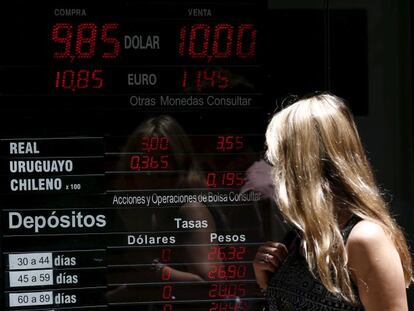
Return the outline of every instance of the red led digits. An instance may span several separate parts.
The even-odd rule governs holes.
[[[187,27],[186,26],[182,26],[180,30],[180,37],[179,41],[178,52],[180,56],[184,56],[185,54],[185,43],[187,31]]]
[[[53,57],[63,59],[69,59],[72,61],[77,58],[80,59],[90,59],[98,55],[102,58],[107,59],[115,58],[119,56],[120,48],[120,41],[112,32],[118,30],[120,24],[114,23],[107,23],[100,26],[94,23],[82,23],[77,25],[73,25],[68,23],[57,23],[53,25],[52,32],[52,41],[63,46],[59,51],[54,52]],[[98,42],[101,46],[108,47],[108,50],[103,53],[98,54],[97,47]]]
[[[228,265],[213,265],[210,269],[208,273],[208,278],[211,280],[227,280],[244,279],[246,276],[247,266],[244,264],[230,264]]]
[[[242,24],[239,28],[238,35],[237,33],[236,55],[240,58],[245,59],[254,57],[256,52],[256,43],[257,31],[254,26],[255,25],[249,24]]]
[[[243,149],[244,147],[244,140],[243,136],[226,136],[222,135],[224,136],[219,136],[217,137],[216,146],[216,150],[221,152],[238,151]]]
[[[162,136],[145,136],[141,138],[141,143],[142,151],[150,153],[151,152],[167,151],[169,148],[169,141],[168,137]]]
[[[172,293],[173,289],[172,285],[164,285],[162,289],[162,299],[165,300],[171,300],[172,298]]]
[[[206,183],[208,188],[227,187],[239,187],[243,185],[245,181],[244,178],[244,174],[240,172],[208,172],[206,179]]]
[[[208,54],[209,41],[210,31],[210,27],[206,24],[195,24],[191,29],[189,45],[189,53],[190,57],[195,58],[206,58]],[[200,43],[198,42],[202,41],[201,48],[196,49],[196,43]],[[201,35],[201,40],[200,37],[200,33]],[[198,36],[199,38],[196,37]]]
[[[215,58],[226,58],[230,57],[231,53],[233,33],[233,26],[229,24],[217,24],[214,30],[214,35],[212,53],[213,54]],[[223,47],[225,48],[221,47],[219,43],[224,41],[226,43]],[[223,40],[222,36],[225,36],[225,40]]]
[[[170,248],[162,248],[161,251],[160,261],[165,264],[171,261],[171,257],[172,249]],[[165,282],[171,281],[172,277],[172,271],[169,267],[165,266],[164,266],[161,271],[161,279],[164,283]],[[171,299],[172,297],[172,291],[173,289],[171,285],[165,285],[162,289],[162,299],[167,300]],[[173,311],[173,306],[170,304],[164,304],[163,307],[163,311]]]
[[[114,32],[119,28],[119,24],[113,23],[107,23],[100,26],[94,23],[82,23],[78,24],[62,23],[55,23],[52,28],[52,41],[58,44],[57,51],[53,52],[53,57],[59,59],[68,59],[72,62],[76,59],[91,59],[97,56],[106,59],[115,58],[119,56],[120,46],[120,40],[115,36]],[[103,70],[79,69],[69,69],[65,70],[56,71],[55,82],[55,89],[74,91],[92,89],[100,89],[104,87]],[[99,54],[97,44],[107,50]]]
[[[245,259],[244,256],[246,253],[246,247],[244,246],[237,246],[239,247],[233,246],[229,246],[228,249],[228,257],[227,257],[229,261],[238,260],[243,260]]]
[[[171,248],[163,248],[161,252],[161,257],[160,259],[162,263],[167,263],[171,261],[171,255],[172,251]]]
[[[208,279],[212,280],[217,279],[226,280],[227,278],[226,270],[225,269],[223,265],[214,265],[209,269],[208,274]]]
[[[209,311],[246,311],[248,310],[248,306],[247,302],[243,301],[239,301],[235,302],[212,302]]]
[[[78,73],[78,75],[77,88],[82,89],[88,88],[89,86],[89,81],[90,71],[88,70],[80,70]]]
[[[227,298],[244,297],[246,294],[246,289],[244,284],[220,283],[222,284],[212,284],[209,289],[208,294],[209,298]]]
[[[55,88],[58,89],[69,90],[74,91],[91,88],[95,89],[99,89],[103,88],[104,84],[103,79],[103,70],[80,70],[65,70],[56,72],[55,81]]]
[[[162,299],[165,300],[170,300],[175,299],[173,296],[173,289],[172,285],[164,285],[162,288]],[[173,306],[170,304],[164,304],[163,307],[163,311],[171,311],[173,310]]]
[[[118,57],[120,50],[120,41],[115,37],[110,35],[109,33],[118,29],[119,25],[120,24],[112,23],[107,23],[109,24],[104,24],[102,28],[101,41],[107,45],[112,47],[112,51],[109,52],[109,51],[102,54],[102,58],[107,59],[112,59]]]
[[[222,261],[226,260],[226,249],[225,247],[217,246],[212,246],[209,251],[208,254],[208,260],[213,261]]]
[[[56,58],[69,58],[71,54],[71,50],[72,34],[73,36],[72,29],[72,25],[67,23],[58,23],[53,26],[52,31],[52,40],[57,43],[62,44],[63,44],[64,48],[65,49],[55,52],[54,51],[53,57]]]
[[[241,59],[247,59],[255,57],[256,50],[257,31],[254,24],[243,24],[236,26],[226,23],[222,23],[214,25],[210,25],[202,23],[198,23],[190,26],[182,26],[179,33],[178,54],[183,57],[186,56],[196,59],[206,59],[210,61],[214,58],[224,59],[229,58],[234,56]]]
[[[246,277],[247,265],[243,264],[235,265],[237,264],[230,264],[232,265],[227,265],[225,269],[227,275],[227,279],[243,279]]]
[[[167,304],[163,305],[163,311],[173,311],[173,306],[170,304]]]
[[[197,72],[196,86],[197,90],[201,90],[207,87],[214,88],[224,89],[228,87],[229,85],[229,80],[228,73],[225,71],[221,69],[222,70],[201,70]]]
[[[192,71],[185,68],[183,71],[182,82],[182,86],[184,90],[188,87],[195,88],[198,92],[206,89],[225,89],[229,87],[230,81],[229,72],[225,70],[221,69],[217,70],[205,69]]]
[[[163,155],[157,156],[149,155],[145,154],[147,155],[135,155],[130,157],[130,170],[138,171],[145,170],[167,169],[168,169],[169,164],[168,159],[168,155]]]
[[[151,154],[154,152],[167,151],[169,148],[169,141],[168,137],[162,136],[143,136],[141,139],[141,150],[148,154],[136,155],[130,157],[130,170],[140,171],[145,170],[168,169],[169,165],[169,155],[165,154]]]
[[[102,78],[103,71],[101,70],[92,70],[91,73],[91,84],[93,81],[93,83],[91,87],[94,88],[98,89],[103,87],[103,76]]]
[[[161,280],[164,281],[170,281],[172,277],[172,274],[171,269],[165,268],[165,266],[162,270],[161,275]]]
[[[211,246],[208,253],[208,260],[211,261],[236,261],[245,260],[246,248],[246,246]]]
[[[182,88],[185,89],[187,88],[187,69],[184,69],[182,79]]]
[[[89,59],[93,57],[95,53],[96,47],[96,42],[97,28],[95,24],[91,23],[84,23],[79,25],[77,29],[76,44],[76,58],[82,58]]]

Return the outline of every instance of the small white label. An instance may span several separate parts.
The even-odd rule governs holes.
[[[34,270],[30,271],[15,271],[9,272],[10,287],[17,287],[34,286],[53,285],[54,281],[53,274],[53,270]]]
[[[51,268],[53,267],[52,253],[24,253],[20,254],[9,254],[9,269],[12,270],[40,269]]]
[[[9,306],[12,307],[33,306],[42,305],[52,305],[53,303],[53,293],[52,291],[48,291],[46,292],[40,292],[18,293],[10,293],[9,296]]]

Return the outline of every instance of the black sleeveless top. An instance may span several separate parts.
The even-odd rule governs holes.
[[[329,292],[322,284],[319,280],[315,278],[309,270],[306,260],[300,253],[298,246],[295,251],[289,253],[284,262],[272,276],[269,282],[266,295],[266,299],[269,305],[269,311],[341,311],[363,311],[364,309],[361,303],[352,304]],[[352,229],[360,219],[353,217],[346,225],[342,232],[345,243]]]

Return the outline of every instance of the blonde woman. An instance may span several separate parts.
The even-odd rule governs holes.
[[[399,311],[408,310],[406,289],[413,280],[411,258],[404,235],[391,216],[375,182],[352,116],[342,99],[330,94],[321,94],[299,100],[273,116],[265,134],[268,148],[266,156],[273,169],[273,181],[275,188],[275,200],[286,221],[294,228],[293,239],[285,243],[269,242],[259,248],[254,263],[254,267],[257,283],[264,291],[271,311],[280,310],[336,310]]]

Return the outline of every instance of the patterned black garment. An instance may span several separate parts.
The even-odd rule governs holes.
[[[269,305],[269,311],[357,311],[363,311],[364,309],[361,303],[353,305],[334,295],[327,290],[317,278],[316,280],[309,270],[306,260],[299,252],[297,246],[296,251],[290,252],[283,264],[271,278],[268,285],[266,299]],[[346,241],[353,227],[360,219],[352,218],[345,227],[342,232],[345,241]]]

